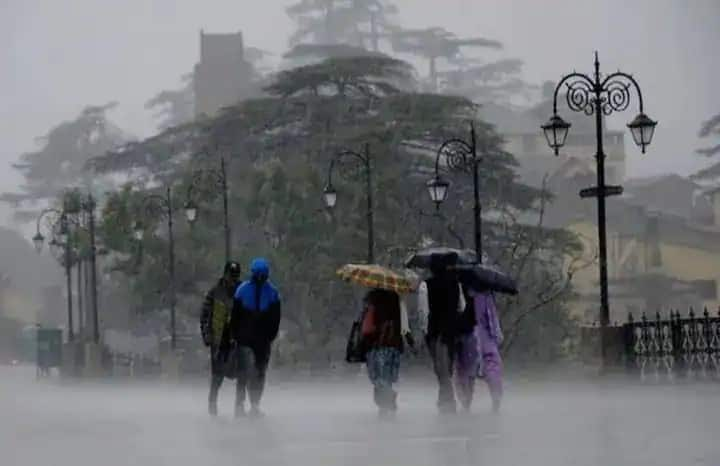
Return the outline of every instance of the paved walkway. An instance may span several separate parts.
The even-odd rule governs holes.
[[[0,464],[7,466],[87,466],[143,465],[154,466],[269,465],[278,466],[367,465],[418,466],[468,465],[513,466],[636,466],[720,466],[720,384],[667,387],[603,388],[586,384],[542,384],[520,387],[511,385],[503,412],[498,416],[491,415],[486,391],[478,393],[476,414],[441,419],[435,412],[433,382],[400,384],[400,411],[395,422],[379,422],[372,407],[369,384],[361,379],[346,384],[279,384],[269,387],[265,408],[268,417],[257,421],[244,420],[237,422],[230,418],[233,391],[228,385],[221,394],[221,417],[212,421],[205,413],[206,393],[202,387],[126,384],[95,384],[69,385],[51,381],[35,382],[34,372],[19,368],[0,368]]]

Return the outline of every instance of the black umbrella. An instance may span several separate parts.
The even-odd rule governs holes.
[[[518,295],[517,285],[514,279],[494,266],[483,264],[461,265],[454,267],[459,273],[460,282],[465,286],[476,291],[484,292],[489,291],[513,295]]]
[[[457,264],[459,265],[466,264],[464,265],[475,264],[477,261],[475,251],[468,249],[459,249],[447,247],[431,247],[417,251],[409,256],[405,263],[406,268],[430,268],[431,261],[433,256],[444,256],[457,255]]]
[[[446,247],[431,247],[416,252],[407,259],[404,265],[408,268],[429,268],[434,257],[441,257],[454,256],[453,268],[459,272],[460,281],[467,287],[477,291],[491,291],[514,295],[518,294],[517,284],[514,279],[494,265],[487,255],[483,253],[483,264],[477,264],[475,251],[470,249],[461,249]]]

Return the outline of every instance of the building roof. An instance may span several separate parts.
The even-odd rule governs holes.
[[[644,203],[641,199],[630,194],[619,197],[608,198],[606,205],[608,230],[623,235],[644,237],[649,219],[657,219],[658,233],[662,241],[716,252],[720,252],[720,228],[707,224],[701,224],[685,213],[677,213],[661,205]],[[580,189],[594,185],[594,176],[585,174],[578,174],[559,183],[549,185],[556,197],[548,207],[545,217],[547,226],[561,227],[576,223],[586,222],[597,224],[597,209],[595,199],[581,199],[578,193]]]
[[[208,34],[201,30],[200,35],[200,61],[204,63],[225,63],[233,59],[239,61],[244,59],[244,44],[242,32],[230,33],[216,33]]]
[[[647,177],[634,178],[626,180],[625,185],[627,187],[642,187],[658,183],[677,180],[685,180],[692,184],[692,181],[677,174],[672,173],[670,174],[663,174]]]
[[[700,223],[713,224],[713,212],[711,203],[705,194],[702,186],[690,179],[677,174],[664,174],[658,176],[628,180],[625,184],[626,191],[624,198],[635,204],[641,204],[651,210],[659,210]]]

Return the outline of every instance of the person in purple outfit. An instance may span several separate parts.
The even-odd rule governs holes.
[[[469,412],[472,403],[475,377],[483,377],[487,383],[491,395],[493,411],[499,411],[503,393],[502,374],[502,361],[499,349],[503,339],[500,323],[498,318],[494,295],[490,292],[476,292],[471,290],[467,293],[471,296],[475,314],[475,320],[476,324],[471,332],[461,335],[458,342],[459,348],[456,363],[456,374],[455,381],[456,391],[464,409]]]

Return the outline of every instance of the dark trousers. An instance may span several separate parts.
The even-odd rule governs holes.
[[[260,403],[264,389],[267,369],[269,362],[271,350],[271,344],[263,344],[252,346],[239,346],[237,349],[238,366],[237,379],[237,394],[236,403],[240,405],[244,404],[247,392],[250,402],[253,407],[258,407]]]
[[[228,369],[227,362],[229,355],[228,350],[224,351],[212,350],[211,363],[210,390],[208,399],[210,412],[214,414],[217,412],[217,404],[218,394]],[[239,392],[239,382],[236,388],[236,405],[239,404],[237,393]]]
[[[433,362],[433,367],[438,383],[438,400],[437,405],[441,412],[456,412],[456,402],[452,378],[455,352],[453,346],[446,343],[439,337],[429,337],[426,342]]]

